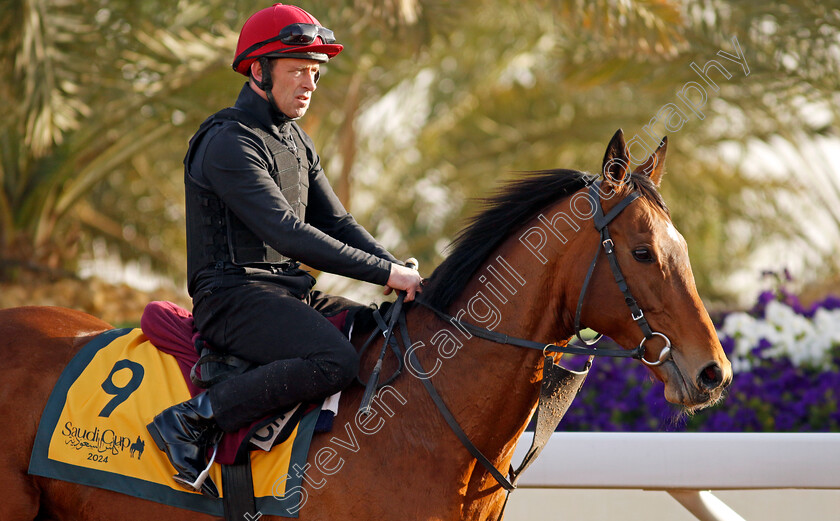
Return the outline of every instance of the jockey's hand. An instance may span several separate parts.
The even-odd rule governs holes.
[[[414,300],[416,293],[421,292],[421,286],[422,278],[417,270],[396,264],[392,262],[390,274],[386,287],[383,293],[386,295],[390,294],[392,290],[402,290],[406,291],[405,303]]]

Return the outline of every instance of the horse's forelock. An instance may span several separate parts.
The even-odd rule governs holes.
[[[651,180],[649,176],[643,173],[633,173],[631,177],[631,182],[630,189],[641,193],[643,198],[650,202],[653,206],[662,210],[667,215],[671,214],[655,183]]]

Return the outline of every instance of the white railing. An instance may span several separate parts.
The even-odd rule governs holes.
[[[734,490],[798,488],[803,489],[840,489],[840,433],[555,433],[546,448],[537,460],[523,475],[519,483],[521,488],[565,488],[665,490],[701,521],[743,521],[742,517],[713,495],[708,490]],[[521,461],[531,441],[532,433],[525,433],[517,447],[513,462]]]

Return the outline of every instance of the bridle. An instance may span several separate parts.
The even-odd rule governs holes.
[[[659,366],[671,358],[671,340],[664,334],[652,330],[643,312],[630,291],[619,265],[608,226],[624,209],[641,196],[641,192],[635,191],[626,196],[605,215],[600,200],[599,193],[600,181],[589,184],[589,196],[593,209],[593,221],[596,229],[600,234],[600,243],[607,258],[614,278],[631,312],[631,317],[645,336],[634,350],[614,349],[602,349],[564,344],[558,345],[541,343],[525,339],[513,337],[483,328],[463,321],[431,306],[419,299],[417,303],[433,311],[439,318],[467,331],[474,336],[497,343],[542,350],[546,353],[559,353],[600,357],[631,358],[639,360],[651,367]],[[583,304],[596,265],[602,249],[598,247],[590,265],[579,295],[574,322],[574,336],[587,346],[591,346],[600,340],[602,334],[588,341],[581,337],[581,316]],[[644,358],[646,342],[657,335],[666,341],[656,361],[651,362]]]
[[[600,235],[601,246],[597,249],[581,288],[574,320],[574,335],[586,345],[547,344],[510,336],[465,322],[434,307],[418,298],[415,302],[429,309],[442,320],[452,324],[473,336],[494,342],[543,351],[546,358],[544,368],[543,391],[548,378],[544,375],[548,369],[560,370],[560,377],[575,381],[574,395],[579,390],[594,357],[635,358],[652,367],[660,365],[671,358],[671,341],[666,335],[652,330],[643,313],[630,291],[619,265],[608,226],[619,214],[641,195],[637,190],[626,196],[605,215],[599,197],[600,180],[589,184],[589,195],[593,210],[593,222]],[[411,366],[452,431],[470,453],[507,492],[514,490],[519,477],[541,451],[565,411],[555,414],[553,425],[541,431],[539,422],[529,453],[517,469],[510,468],[507,478],[493,464],[469,439],[431,382],[431,375],[424,370],[416,355],[409,335],[403,306],[404,292],[400,292],[397,301],[383,317],[375,310],[374,315],[379,325],[361,349],[360,356],[381,331],[385,338],[379,358],[367,384],[359,411],[368,415],[374,391],[391,382],[400,374],[403,367],[403,356],[395,336],[398,330],[406,350],[405,361]],[[615,349],[598,349],[591,346],[598,340],[585,341],[580,335],[582,306],[602,248],[606,255],[614,278],[631,312],[631,317],[645,336],[634,350]],[[560,353],[590,356],[584,372],[576,373],[554,365],[553,358],[549,353]],[[387,346],[392,348],[399,361],[399,368],[383,384],[379,385],[379,375]],[[661,337],[666,341],[656,361],[650,362],[644,358],[646,342],[655,336]],[[536,415],[542,408],[542,393]],[[563,406],[568,407],[572,397]],[[557,409],[555,405],[547,409]]]
[[[653,331],[638,304],[630,291],[617,260],[612,239],[609,232],[608,225],[630,204],[642,195],[639,191],[635,191],[626,196],[605,216],[600,202],[599,191],[601,181],[590,183],[589,190],[590,202],[593,206],[593,220],[596,230],[600,233],[601,245],[607,257],[614,279],[625,299],[625,302],[630,309],[632,318],[642,331],[644,337],[637,348],[629,352],[631,357],[640,360],[645,364],[652,367],[660,365],[671,357],[671,341],[665,334]],[[595,254],[583,283],[576,308],[574,326],[575,336],[586,345],[592,345],[600,339],[601,335],[592,341],[587,341],[580,336],[581,325],[580,321],[584,299],[600,253],[600,247]],[[664,339],[665,345],[661,350],[656,361],[650,362],[644,358],[645,350],[645,342],[654,337],[658,336]],[[598,356],[597,348],[592,354]]]

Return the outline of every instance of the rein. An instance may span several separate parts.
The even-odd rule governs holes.
[[[597,340],[588,342],[580,337],[582,305],[602,248],[597,249],[582,286],[575,313],[574,334],[585,346],[548,344],[502,334],[461,320],[438,309],[419,299],[415,302],[430,310],[439,318],[476,337],[496,343],[544,351],[545,358],[542,387],[537,409],[537,428],[534,439],[526,457],[516,470],[511,465],[506,477],[494,465],[469,439],[437,391],[412,349],[402,303],[404,292],[399,295],[397,303],[382,317],[377,309],[374,313],[380,329],[374,332],[363,346],[363,352],[380,332],[384,334],[385,341],[374,371],[367,383],[364,397],[359,411],[369,415],[371,398],[374,392],[395,379],[402,372],[403,356],[394,334],[398,329],[406,352],[406,362],[417,370],[422,384],[452,431],[468,451],[509,494],[514,489],[521,474],[535,459],[545,445],[580,388],[594,357],[634,358],[649,366],[659,366],[671,357],[671,342],[664,334],[653,331],[631,293],[618,263],[608,226],[624,209],[642,195],[638,192],[630,193],[604,216],[597,189],[601,181],[589,185],[590,200],[594,208],[593,221],[598,232],[614,278],[624,297],[632,318],[645,336],[634,350],[614,349],[599,349],[591,347]],[[585,369],[580,373],[567,370],[554,363],[554,358],[548,353],[559,353],[590,356]],[[386,350],[389,345],[399,360],[399,367],[385,383],[378,385],[379,374]],[[666,343],[653,363],[645,359],[645,342],[656,335],[662,337]],[[500,520],[507,501],[507,497],[500,513]]]

